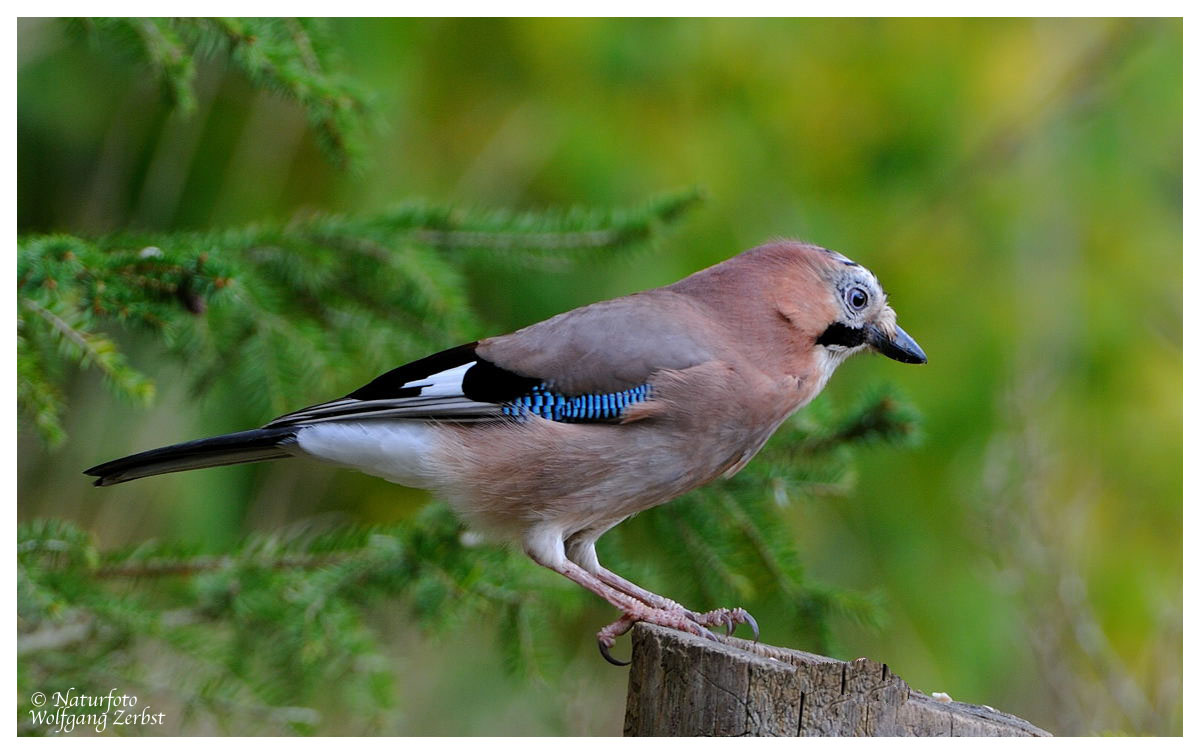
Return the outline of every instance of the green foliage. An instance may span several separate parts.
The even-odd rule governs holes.
[[[384,732],[397,679],[380,646],[378,611],[387,607],[431,632],[448,631],[468,621],[488,620],[509,670],[533,675],[563,665],[561,643],[550,639],[577,631],[588,604],[586,593],[508,548],[475,544],[447,508],[435,503],[407,522],[387,526],[323,528],[312,526],[254,537],[230,551],[208,552],[154,542],[102,554],[87,533],[64,521],[34,520],[18,530],[19,720],[25,732],[44,732],[29,724],[29,696],[37,689],[145,688],[153,682],[153,669],[165,662],[173,668],[172,681],[155,699],[158,706],[171,702],[200,725],[222,725],[227,732],[320,732],[328,729],[323,715],[338,717],[359,733]],[[847,457],[854,442],[907,436],[912,416],[888,396],[833,421],[791,421],[743,473],[637,517],[601,540],[607,564],[699,609],[738,604],[767,605],[776,630],[798,630],[818,652],[832,647],[831,621],[839,615],[874,624],[880,619],[876,600],[810,582],[783,517],[791,500],[849,487]],[[843,428],[872,423],[880,432],[848,436]]]
[[[470,339],[481,329],[465,297],[464,269],[491,254],[513,263],[541,264],[555,255],[628,251],[654,242],[665,227],[698,201],[697,191],[673,192],[636,208],[509,213],[409,204],[379,215],[360,217],[316,215],[283,224],[194,233],[126,233],[94,240],[61,235],[25,237],[18,242],[18,404],[50,444],[62,443],[63,381],[72,365],[98,369],[118,394],[147,403],[153,397],[153,384],[130,364],[118,345],[101,330],[118,324],[153,336],[186,367],[199,392],[219,384],[261,419],[286,412],[318,395],[333,393],[366,372],[384,370],[414,354]]]
[[[330,531],[299,531],[256,538],[229,552],[203,554],[151,542],[117,553],[98,554],[89,536],[69,523],[43,520],[23,525],[18,532],[18,592],[23,670],[19,683],[25,703],[36,689],[144,688],[165,656],[179,673],[157,705],[177,704],[181,715],[201,715],[206,723],[221,723],[231,733],[266,720],[265,730],[312,732],[322,723],[312,702],[334,698],[365,732],[377,731],[388,708],[394,677],[378,651],[376,631],[365,623],[370,610],[399,597],[407,599],[411,615],[428,630],[446,626],[449,622],[499,613],[523,625],[544,623],[549,603],[570,605],[578,599],[559,597],[570,585],[521,562],[525,559],[502,547],[465,548],[457,522],[444,507],[433,506],[405,525]],[[28,724],[27,706],[18,715]]]
[[[177,110],[186,117],[196,106],[195,82],[198,59],[222,57],[247,76],[255,87],[273,90],[302,106],[325,154],[337,165],[354,165],[361,159],[363,122],[368,113],[365,94],[347,77],[339,72],[338,54],[325,20],[306,18],[90,18],[72,20],[71,26],[101,47],[145,65],[157,76]]]

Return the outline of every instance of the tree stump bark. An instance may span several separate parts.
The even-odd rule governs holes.
[[[715,642],[667,628],[640,623],[634,628],[625,725],[626,736],[1049,736],[1047,732],[1022,719],[984,706],[938,700],[912,689],[885,665],[864,658],[846,662],[801,651],[730,638]]]

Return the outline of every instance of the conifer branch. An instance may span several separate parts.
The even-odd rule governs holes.
[[[651,245],[675,219],[698,201],[699,193],[692,190],[670,194],[638,207],[519,213],[471,210],[410,203],[373,216],[311,215],[286,222],[204,232],[174,233],[126,233],[93,239],[59,235],[26,237],[18,240],[18,296],[21,306],[18,358],[19,405],[47,442],[62,442],[63,382],[70,366],[97,367],[119,394],[147,403],[153,399],[153,382],[132,367],[113,339],[101,332],[118,325],[152,336],[191,373],[197,387],[224,387],[248,398],[253,421],[264,421],[318,395],[346,389],[366,368],[379,370],[481,334],[466,299],[464,278],[471,264],[488,257],[512,261],[528,255],[544,258],[578,249],[614,253]]]
[[[876,389],[873,394],[866,396],[859,408],[849,414],[844,422],[825,435],[814,436],[796,448],[796,452],[810,455],[824,453],[839,446],[855,444],[867,444],[880,441],[901,444],[915,440],[918,422],[914,409],[908,404],[900,401],[893,393],[884,393]]]
[[[142,561],[116,563],[98,568],[91,574],[98,579],[129,579],[196,575],[205,572],[234,568],[239,565],[271,570],[318,568],[336,564],[345,560],[347,556],[343,554],[293,554],[241,563],[230,555],[198,556],[187,558],[164,558]]]
[[[160,79],[174,107],[185,117],[194,111],[196,102],[195,84],[197,60],[221,56],[242,72],[254,86],[275,91],[303,108],[324,153],[338,167],[354,167],[362,158],[364,125],[371,114],[366,95],[339,71],[339,54],[321,19],[275,18],[82,18],[68,21],[69,28],[79,31],[100,48],[125,57],[134,56]]]

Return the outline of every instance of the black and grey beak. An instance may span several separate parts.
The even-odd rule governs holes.
[[[889,338],[882,329],[873,325],[866,327],[867,333],[867,341],[878,353],[903,363],[922,364],[927,362],[926,355],[918,344],[899,326],[895,326],[895,337]]]

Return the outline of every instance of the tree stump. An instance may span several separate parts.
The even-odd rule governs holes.
[[[912,689],[885,665],[864,658],[846,662],[801,651],[730,638],[715,642],[674,630],[639,622],[634,628],[625,725],[626,736],[1049,736],[1047,732],[1022,719],[984,706],[938,700]]]

